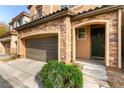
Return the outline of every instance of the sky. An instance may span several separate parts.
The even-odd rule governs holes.
[[[0,22],[4,22],[4,23],[8,24],[12,19],[13,18],[19,14],[19,13],[24,12],[22,11],[28,12],[27,6],[25,5],[0,5]]]

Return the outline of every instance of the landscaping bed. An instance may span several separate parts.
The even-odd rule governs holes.
[[[124,71],[120,69],[110,68],[112,67],[107,67],[107,73],[109,81],[110,87],[115,88],[124,88]]]

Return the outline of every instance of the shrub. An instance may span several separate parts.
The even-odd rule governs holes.
[[[56,61],[52,61],[50,62],[47,63],[49,64],[45,64],[42,69],[39,73],[39,79],[41,80],[43,87],[50,88],[78,88],[83,87],[83,77],[82,73],[78,67],[74,65],[66,65],[61,62]]]

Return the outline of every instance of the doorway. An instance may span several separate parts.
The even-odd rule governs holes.
[[[103,26],[91,26],[91,59],[100,59],[104,60],[105,58],[105,27]]]

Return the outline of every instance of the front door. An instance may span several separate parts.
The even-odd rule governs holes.
[[[92,43],[91,41],[92,45],[92,58],[103,58],[104,60],[105,54],[105,28],[92,28],[91,31],[91,39]]]

